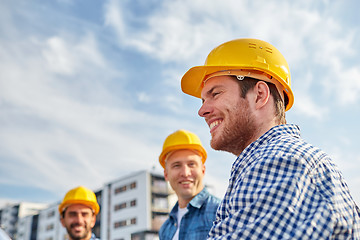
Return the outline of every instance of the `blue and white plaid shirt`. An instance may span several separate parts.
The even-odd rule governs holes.
[[[341,173],[329,157],[322,151],[303,141],[300,137],[300,129],[294,125],[280,125],[273,128],[247,147],[239,156],[233,164],[228,188],[223,200],[217,212],[216,219],[207,239],[342,239],[360,239],[360,212],[352,198]]]

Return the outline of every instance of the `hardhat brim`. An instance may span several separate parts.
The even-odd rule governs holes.
[[[79,200],[69,200],[65,202],[60,204],[58,209],[60,214],[69,206],[75,204],[81,204],[87,206],[93,210],[95,215],[97,215],[98,214],[100,209],[99,205],[89,201]]]
[[[178,150],[186,150],[184,149],[193,150],[197,150],[200,154],[202,158],[202,161],[204,164],[207,158],[207,154],[204,148],[199,145],[189,144],[182,144],[184,145],[179,145],[168,147],[162,151],[162,152],[159,157],[159,161],[162,167],[165,169],[165,164],[166,156],[171,152]]]
[[[219,71],[229,70],[242,69],[240,70],[258,71],[273,75],[269,71],[269,73],[263,69],[251,68],[239,66],[236,66],[196,66],[189,69],[183,76],[181,80],[181,87],[183,92],[194,97],[201,98],[201,93],[204,83],[205,78],[209,75]],[[288,102],[285,108],[285,111],[289,110],[292,106],[294,102],[293,92],[281,78],[277,76],[274,76],[284,88],[285,93],[288,99]]]

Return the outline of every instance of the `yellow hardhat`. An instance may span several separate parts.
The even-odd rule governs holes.
[[[217,76],[220,75],[235,75],[232,70],[241,70],[243,76],[247,76],[260,75],[264,75],[260,79],[271,82],[275,84],[280,93],[283,91],[287,99],[285,110],[289,110],[292,106],[294,101],[294,96],[291,87],[291,81],[289,68],[286,60],[282,54],[273,46],[267,42],[255,39],[237,39],[222,44],[211,51],[208,56],[203,66],[197,66],[188,70],[182,78],[181,83],[182,90],[183,92],[196,97],[201,98],[201,92],[205,80],[212,76],[210,75],[218,72]]]
[[[196,150],[199,152],[202,158],[202,160],[203,164],[206,160],[207,156],[206,150],[203,147],[199,138],[197,135],[189,131],[185,130],[178,130],[167,137],[164,142],[162,151],[159,157],[159,161],[163,168],[165,168],[165,161],[167,154],[175,150],[185,149]]]
[[[59,210],[60,216],[66,208],[70,205],[75,204],[82,204],[88,206],[93,209],[95,215],[97,215],[99,211],[100,208],[97,202],[96,196],[95,196],[94,192],[87,188],[82,186],[79,186],[67,192],[63,200],[59,206]]]

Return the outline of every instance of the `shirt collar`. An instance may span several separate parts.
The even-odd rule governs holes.
[[[205,186],[202,191],[197,194],[189,203],[187,207],[188,209],[190,205],[191,206],[195,208],[201,208],[201,207],[206,200],[209,195],[209,193]],[[175,205],[173,208],[170,213],[170,216],[174,216],[177,215],[178,209],[178,203],[177,201]]]
[[[291,124],[285,124],[283,125],[278,125],[273,127],[264,134],[256,141],[254,142],[258,142],[261,144],[265,143],[272,139],[281,135],[292,135],[290,136],[299,138],[300,136],[300,129],[297,125]]]
[[[285,124],[283,125],[278,125],[273,127],[255,141],[248,145],[243,151],[237,158],[233,165],[232,169],[233,169],[237,168],[242,159],[244,159],[260,146],[266,144],[271,140],[282,135],[290,135],[293,137],[300,138],[300,129],[297,125],[291,124]]]
[[[92,233],[90,240],[97,240],[97,239],[94,233]]]
[[[195,196],[190,202],[189,205],[193,206],[195,208],[200,208],[206,200],[209,195],[209,194],[208,190],[204,187],[202,191]]]

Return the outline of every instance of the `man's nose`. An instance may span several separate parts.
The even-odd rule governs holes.
[[[185,176],[189,176],[191,173],[191,171],[189,167],[185,165],[182,167],[182,175]]]
[[[201,117],[207,117],[205,116],[211,112],[211,108],[209,104],[205,101],[202,104],[202,105],[198,111],[198,115]]]
[[[77,213],[74,217],[75,220],[79,222],[83,220],[84,218],[82,214],[80,212],[78,215]]]

